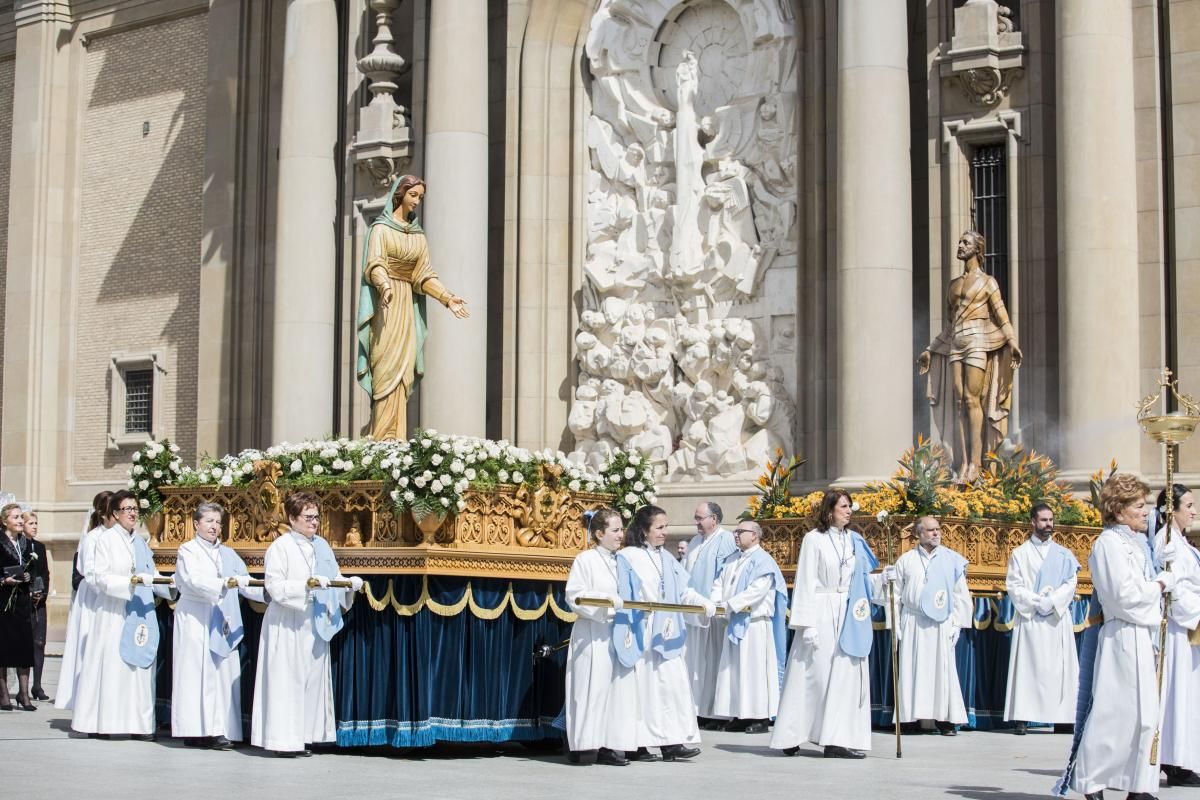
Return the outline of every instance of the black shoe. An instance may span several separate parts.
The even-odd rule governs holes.
[[[1013,731],[1015,735],[1022,736],[1026,735],[1027,731],[1027,727],[1025,721],[1017,721],[1014,725],[1014,729]]]
[[[212,749],[225,751],[233,749],[234,743],[223,736],[216,736],[211,739],[208,746]]]
[[[274,751],[267,751],[277,758],[294,758],[301,754],[301,751],[280,751],[276,750]]]
[[[698,720],[698,725],[701,729],[710,731],[721,730],[725,727],[725,721],[711,718],[700,717]]]
[[[749,734],[759,734],[768,732],[768,723],[764,720],[756,720],[749,723],[743,730],[744,733]]]
[[[22,710],[27,711],[36,711],[38,708],[30,703],[21,703],[20,706]]]
[[[16,708],[10,703],[6,704],[0,704],[0,711],[12,711]]]
[[[957,736],[957,728],[953,723],[937,721],[936,723],[937,731],[943,736]]]
[[[185,737],[184,741],[185,747],[202,748],[209,748],[209,740],[204,737]]]
[[[87,735],[89,739],[107,740],[111,740],[112,738],[111,734],[93,733],[88,733]]]
[[[1174,786],[1200,786],[1200,775],[1189,769],[1177,767],[1166,768],[1168,779],[1167,784],[1169,787]]]
[[[690,759],[700,754],[700,748],[675,744],[677,745],[666,745],[661,748],[663,761],[669,762]]]
[[[825,746],[823,754],[825,758],[854,759],[863,759],[867,756],[864,752],[857,750],[844,747],[843,746]]]
[[[569,763],[573,764],[577,764],[581,763],[581,751],[575,750],[569,750],[567,756]]]
[[[660,760],[660,756],[650,752],[646,747],[639,747],[633,755],[627,755],[628,760],[642,762],[654,762]]]
[[[1104,800],[1103,792],[1102,790],[1097,792],[1089,793],[1084,795],[1085,800]]]
[[[149,742],[157,742],[157,736],[154,732],[149,734],[130,734],[129,736],[130,740]]]
[[[597,754],[596,764],[600,765],[625,766],[629,764],[628,759],[614,751],[608,748],[600,748]]]
[[[1156,796],[1147,792],[1138,792],[1134,793],[1132,792],[1127,795],[1126,800],[1157,800]]]
[[[782,752],[784,755],[790,757],[795,756],[799,753],[800,747],[798,746],[783,748]]]
[[[32,695],[34,699],[45,702],[50,700],[50,699],[43,690],[42,688],[38,687],[32,690]]]
[[[728,732],[744,732],[751,723],[751,720],[739,719],[734,719],[724,724],[724,730]]]
[[[303,757],[305,758],[313,756],[313,750],[307,747],[301,751],[299,751],[295,754],[299,757]]]

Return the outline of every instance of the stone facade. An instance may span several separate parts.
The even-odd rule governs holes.
[[[435,269],[473,308],[469,325],[432,306],[429,375],[411,405],[411,420],[599,458],[608,446],[636,443],[655,453],[664,473],[663,501],[683,519],[697,497],[723,500],[735,514],[758,463],[774,445],[805,455],[804,484],[856,483],[888,473],[899,450],[930,428],[928,405],[912,360],[943,324],[946,286],[958,270],[953,245],[992,202],[993,256],[1006,266],[1006,300],[1026,358],[1018,374],[1011,432],[1080,479],[1112,458],[1154,479],[1160,454],[1137,433],[1131,409],[1166,359],[1165,330],[1172,332],[1183,387],[1200,394],[1200,322],[1187,303],[1200,289],[1200,0],[1170,2],[1176,216],[1174,281],[1164,280],[1157,2],[1143,0],[948,0],[920,4],[875,0],[871,14],[847,0],[147,0],[20,0],[0,7],[0,267],[3,278],[0,487],[37,506],[56,559],[69,558],[85,505],[97,489],[122,482],[130,449],[110,444],[112,357],[153,353],[160,373],[160,429],[194,458],[306,435],[359,434],[370,411],[353,373],[358,259],[389,171],[415,172],[430,180],[424,219]],[[391,13],[395,75],[365,79],[357,63],[378,48],[377,14]],[[395,82],[399,107],[365,112],[376,80]],[[983,151],[1004,164],[987,193],[977,181]],[[1200,478],[1200,440],[1183,448],[1183,480]]]

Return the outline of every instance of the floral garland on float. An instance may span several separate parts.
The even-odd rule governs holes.
[[[912,546],[911,525],[920,516],[931,515],[942,521],[943,543],[965,555],[972,565],[968,575],[972,590],[1003,590],[1008,554],[1028,536],[1030,511],[1036,503],[1045,503],[1055,512],[1056,540],[1071,549],[1085,566],[1101,521],[1097,503],[1104,470],[1091,475],[1090,498],[1079,499],[1067,483],[1059,481],[1057,467],[1044,455],[1018,447],[1009,451],[987,453],[980,479],[968,485],[953,482],[950,460],[941,446],[919,436],[917,443],[899,458],[897,471],[886,481],[869,483],[864,489],[853,492],[854,508],[853,526],[862,532],[878,556],[886,559],[890,544],[898,545],[897,554]],[[805,462],[796,456],[785,460],[783,451],[778,449],[756,482],[757,494],[749,498],[744,518],[758,520],[764,527],[763,543],[791,578],[803,535],[814,526],[824,489],[797,496],[790,492],[795,469]],[[1090,576],[1081,575],[1081,591],[1090,591]],[[1116,469],[1115,462],[1109,465],[1109,475]]]

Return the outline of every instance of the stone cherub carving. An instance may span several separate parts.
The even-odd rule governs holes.
[[[948,311],[944,328],[917,359],[919,374],[928,374],[927,396],[934,409],[934,425],[943,443],[954,456],[959,479],[970,482],[978,478],[984,453],[994,449],[1007,437],[1014,370],[1021,365],[1022,355],[997,282],[982,270],[985,239],[976,231],[968,231],[959,239],[956,257],[964,262],[964,272],[950,283],[948,294]]]

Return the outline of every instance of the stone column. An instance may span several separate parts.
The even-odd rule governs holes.
[[[337,92],[339,75],[336,8],[333,0],[289,0],[286,15],[279,153],[279,171],[275,259],[271,438],[275,442],[300,440],[332,433],[334,378],[334,286],[336,187]]]
[[[1134,416],[1135,402],[1151,388],[1140,386],[1136,171],[1134,116],[1132,16],[1131,0],[1058,0],[1056,7],[1057,104],[1059,339],[1061,462],[1065,478],[1082,479],[1115,457],[1122,468],[1138,470],[1140,435]]]
[[[906,4],[901,0],[864,3],[843,1],[838,5],[837,298],[837,482],[852,486],[891,474],[897,457],[912,444],[914,362],[912,348],[912,212]]]
[[[472,316],[464,321],[455,318],[435,301],[427,301],[428,338],[425,345],[425,374],[421,387],[421,425],[445,432],[481,436],[485,434],[487,329],[488,145],[488,21],[486,0],[436,0],[430,6],[425,152],[425,175],[428,191],[420,215],[428,240],[433,267],[449,290],[467,299]]]

